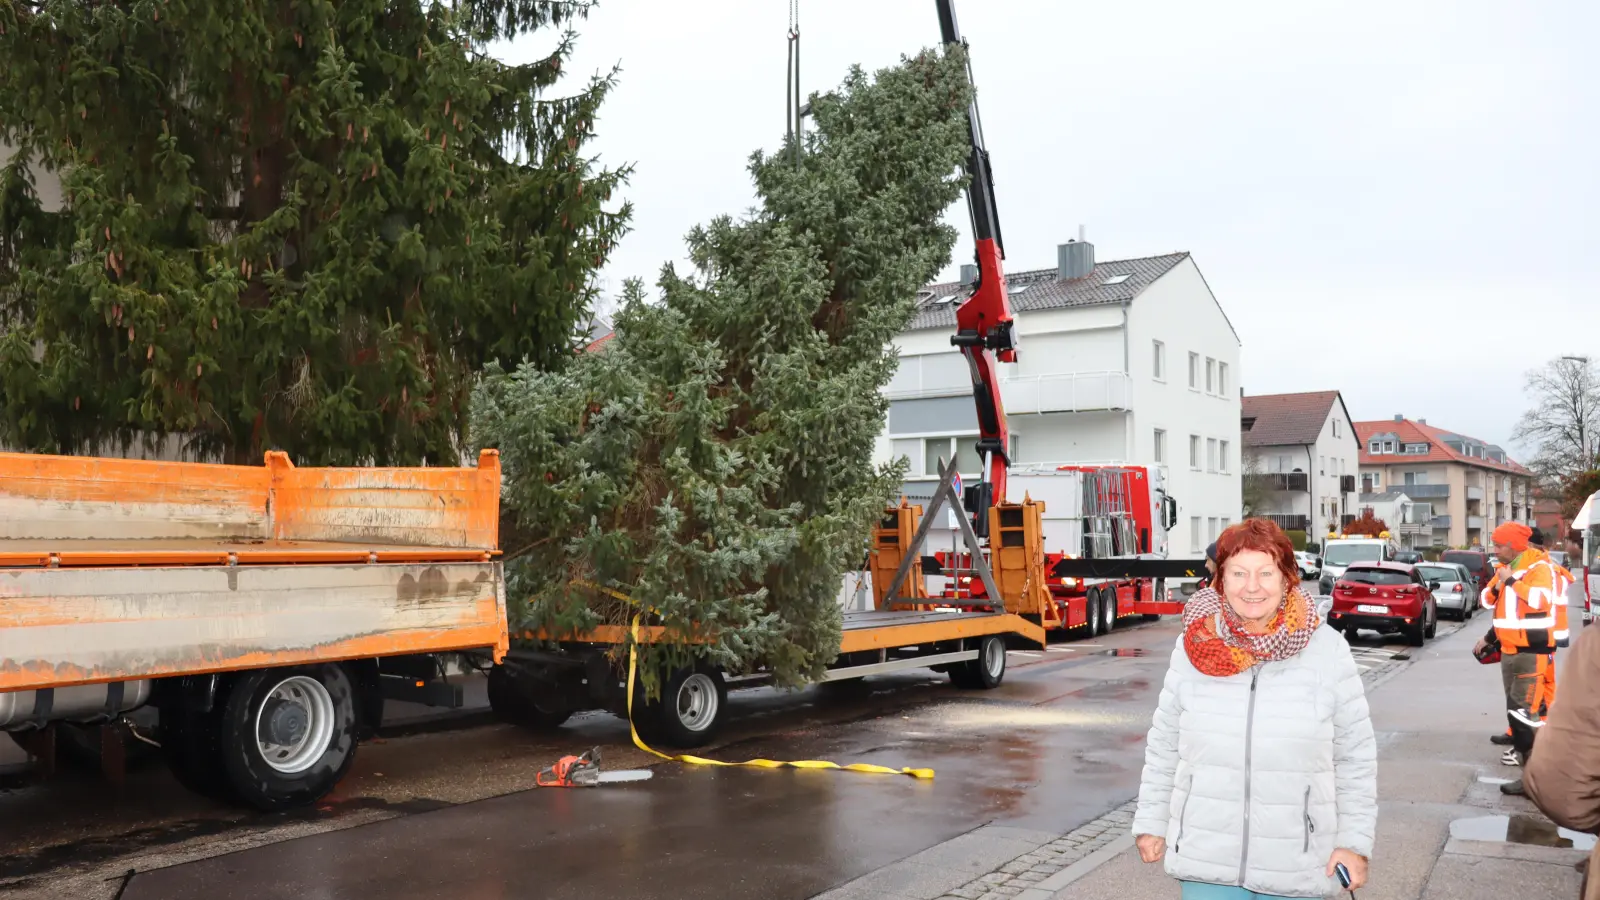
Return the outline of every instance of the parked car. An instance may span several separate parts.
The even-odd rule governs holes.
[[[1568,568],[1568,555],[1565,551],[1551,550],[1547,554],[1555,564]]]
[[[1494,569],[1493,562],[1489,554],[1480,550],[1446,550],[1441,555],[1441,562],[1462,564],[1473,577],[1474,581],[1473,587],[1477,591],[1481,591],[1493,576]]]
[[[1438,582],[1425,581],[1415,565],[1401,563],[1364,561],[1351,564],[1340,576],[1333,587],[1329,624],[1349,637],[1361,629],[1403,634],[1412,646],[1421,646],[1437,632],[1437,606],[1432,591],[1440,586]]]
[[[1414,550],[1402,550],[1395,554],[1394,561],[1412,564],[1418,564],[1424,561],[1422,553]]]
[[[1436,608],[1443,614],[1447,611],[1455,621],[1465,621],[1473,615],[1479,606],[1479,592],[1473,589],[1473,581],[1471,573],[1459,563],[1422,563],[1417,568],[1422,578],[1429,582],[1437,582],[1438,586],[1432,590]]]
[[[1322,560],[1312,553],[1305,551],[1299,551],[1295,553],[1300,575],[1302,581],[1316,580],[1320,577],[1322,569]]]

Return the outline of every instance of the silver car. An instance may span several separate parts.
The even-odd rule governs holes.
[[[1424,562],[1417,565],[1418,571],[1424,581],[1429,583],[1435,600],[1435,606],[1441,616],[1447,616],[1457,621],[1465,621],[1477,610],[1479,603],[1478,594],[1469,572],[1461,564],[1440,562]]]

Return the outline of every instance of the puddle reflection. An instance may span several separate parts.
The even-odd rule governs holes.
[[[1596,845],[1596,836],[1560,828],[1542,817],[1518,814],[1514,815],[1494,815],[1454,820],[1450,826],[1451,837],[1464,840],[1504,842],[1537,846],[1591,850]]]

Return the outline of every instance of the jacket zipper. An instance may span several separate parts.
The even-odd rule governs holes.
[[[1314,830],[1314,823],[1309,815],[1309,796],[1311,791],[1308,784],[1305,791],[1305,797],[1303,810],[1304,828],[1305,826],[1304,837],[1303,852],[1309,852],[1309,844],[1310,838]]]
[[[1192,798],[1193,786],[1193,782],[1191,778],[1189,790],[1185,797],[1184,804],[1180,807],[1179,816],[1178,831],[1173,848],[1174,855],[1178,854],[1184,832],[1184,828],[1187,806]]]
[[[1247,713],[1247,722],[1245,736],[1245,779],[1241,861],[1239,875],[1239,885],[1244,886],[1247,870],[1249,843],[1249,820],[1251,797],[1251,763],[1253,736],[1253,720],[1256,701],[1256,690],[1260,672],[1260,665],[1253,669]]]

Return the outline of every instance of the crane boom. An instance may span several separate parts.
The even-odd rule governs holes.
[[[1005,501],[1009,454],[1009,435],[998,375],[997,362],[1015,362],[1019,355],[1002,264],[1004,254],[988,152],[984,144],[976,98],[968,110],[970,148],[968,202],[973,227],[978,278],[972,294],[956,309],[957,331],[950,341],[961,351],[969,364],[980,436],[976,447],[984,463],[984,472],[976,490],[976,502],[968,502],[981,534],[987,524],[987,509],[993,500]],[[963,46],[952,0],[936,0],[943,44]],[[968,79],[972,78],[969,58]]]

